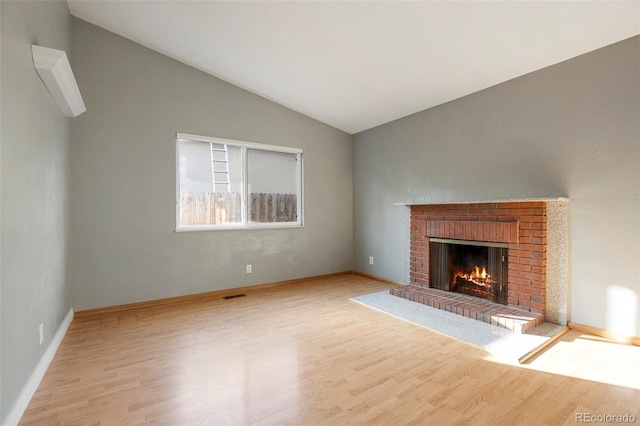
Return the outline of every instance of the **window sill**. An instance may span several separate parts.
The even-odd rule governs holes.
[[[174,232],[179,233],[187,232],[210,231],[218,231],[241,230],[250,231],[254,230],[277,229],[289,229],[304,228],[304,225],[296,223],[290,224],[285,224],[280,223],[276,224],[267,224],[245,225],[227,225],[205,226],[187,226],[177,227]]]

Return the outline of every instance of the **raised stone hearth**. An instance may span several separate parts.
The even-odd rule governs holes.
[[[534,313],[512,307],[494,303],[474,297],[456,293],[451,293],[410,284],[404,286],[390,289],[391,294],[438,309],[450,312],[518,332],[524,333],[544,322],[544,316],[540,313]]]

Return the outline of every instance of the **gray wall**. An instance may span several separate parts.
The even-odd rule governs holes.
[[[3,97],[2,90],[2,39],[3,41],[2,32],[2,12],[3,8],[0,2],[0,182],[1,184],[2,168],[2,139],[3,135],[2,130],[3,127],[2,122],[2,101]],[[1,425],[5,416],[3,407],[2,376],[2,316],[0,312],[0,423]],[[1,265],[2,253],[2,249],[1,236],[0,238],[0,309],[2,306],[2,269]],[[0,233],[2,229],[2,188],[0,183]]]
[[[2,101],[3,97],[2,90],[2,39],[3,41],[2,32],[2,12],[3,8],[0,2],[0,180],[2,175],[2,137],[3,136],[2,129]],[[0,423],[1,425],[5,416],[3,408],[2,375],[2,316],[0,312]],[[0,238],[0,309],[2,306],[2,269],[1,265],[2,253],[2,249],[1,236]],[[0,183],[0,233],[2,229],[2,189]]]
[[[80,310],[350,270],[353,256],[352,187],[352,151],[351,136],[229,84],[83,21],[73,18],[73,68],[88,111],[72,121],[70,235],[70,263],[74,310]],[[305,174],[305,228],[292,229],[218,231],[175,233],[175,132],[304,148]],[[253,274],[245,274],[245,264],[253,264]]]
[[[640,258],[640,36],[630,39],[451,102],[358,134],[354,136],[354,269],[404,282],[407,251],[406,208],[392,205],[399,202],[436,202],[570,196],[570,308],[572,321],[634,335],[640,334],[640,281],[636,278]],[[368,265],[368,255],[375,255],[376,265]]]
[[[71,306],[70,286],[67,279],[68,121],[62,114],[33,67],[31,43],[68,51],[70,46],[70,19],[66,1],[24,2],[2,1],[2,54],[1,97],[2,108],[1,127],[1,241],[2,253],[0,274],[1,294],[1,387],[2,411],[0,418],[4,420]],[[40,347],[38,325],[44,322],[45,340]]]

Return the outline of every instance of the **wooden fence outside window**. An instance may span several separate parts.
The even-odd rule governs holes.
[[[241,206],[241,197],[239,193],[192,193],[182,192],[180,203],[181,210],[180,220],[181,226],[215,225],[241,223],[242,219]],[[249,197],[249,221],[257,223],[278,222],[297,222],[297,194],[251,193]]]

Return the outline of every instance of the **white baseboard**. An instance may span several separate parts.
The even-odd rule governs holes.
[[[18,424],[30,401],[37,389],[56,353],[74,317],[74,312],[72,307],[68,312],[36,367],[4,421],[3,426],[14,426]]]

